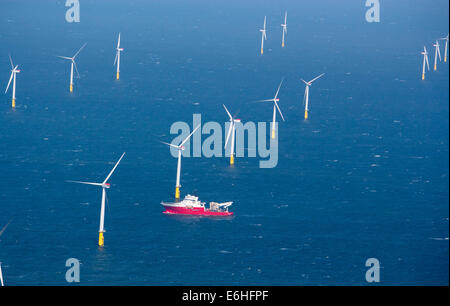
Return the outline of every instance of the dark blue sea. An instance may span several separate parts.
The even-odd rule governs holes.
[[[80,1],[80,23],[67,23],[65,1],[0,1],[0,90],[5,91],[10,75],[9,53],[21,71],[17,76],[16,110],[11,108],[11,89],[0,97],[0,228],[13,219],[0,239],[0,257],[5,285],[66,285],[67,258],[80,260],[80,285],[377,285],[366,281],[366,259],[375,258],[380,262],[380,285],[449,285],[449,63],[439,62],[437,71],[427,72],[425,82],[421,78],[423,45],[427,46],[431,64],[434,60],[433,42],[448,34],[449,2],[442,0],[413,0],[381,1],[380,23],[367,23],[365,1],[335,0],[299,1],[206,1],[144,1],[92,0]],[[279,104],[286,121],[279,121],[278,165],[273,168],[259,168],[260,157],[239,157],[231,168],[227,158],[182,158],[181,194],[194,194],[204,201],[233,201],[234,217],[225,219],[166,216],[159,202],[173,200],[177,160],[160,141],[171,142],[170,125],[179,120],[192,126],[193,114],[201,114],[203,123],[210,121],[225,123],[228,119],[222,104],[237,112],[243,122],[271,122],[273,106],[252,101],[271,98],[283,77]],[[97,247],[101,188],[69,183],[65,180],[102,181],[123,152],[127,153],[111,178],[105,220],[105,247]],[[71,56],[87,41],[87,45],[75,59],[81,77],[75,81],[73,94],[69,93],[70,63],[55,56]],[[309,119],[303,120],[304,79],[309,80],[322,73],[326,74],[311,86]],[[114,55],[119,31],[122,45],[120,81],[115,80]],[[264,55],[260,56],[261,26],[267,15],[267,38]],[[288,13],[288,30],[285,48],[281,48],[281,27],[286,9]]]

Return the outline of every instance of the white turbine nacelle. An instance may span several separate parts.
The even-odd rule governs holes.
[[[266,30],[260,30],[260,32],[261,32],[264,39],[265,40],[267,40]]]
[[[302,79],[301,79],[307,86],[311,86],[313,84],[310,82],[308,82]]]

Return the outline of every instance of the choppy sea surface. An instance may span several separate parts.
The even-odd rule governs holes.
[[[13,219],[0,239],[0,258],[6,285],[66,285],[67,258],[80,259],[80,285],[366,285],[366,259],[378,258],[382,285],[449,285],[449,64],[442,62],[421,81],[422,58],[420,54],[425,44],[434,62],[433,41],[448,34],[448,1],[405,0],[381,2],[381,23],[366,23],[364,1],[145,1],[81,1],[80,23],[67,23],[65,1],[5,1],[0,3],[0,89],[5,90],[10,75],[9,53],[21,71],[17,76],[17,109],[10,109],[11,92],[0,97],[0,227]],[[277,167],[259,169],[259,157],[239,157],[231,169],[227,158],[184,158],[182,162],[181,192],[194,194],[204,201],[233,201],[234,218],[223,219],[164,216],[160,201],[173,199],[177,161],[161,141],[171,142],[170,126],[178,120],[192,124],[193,114],[202,114],[202,122],[215,121],[223,124],[228,118],[221,104],[225,104],[245,122],[271,122],[271,104],[254,104],[254,100],[271,98],[283,77],[279,104],[286,121],[279,123],[279,150]],[[93,186],[70,184],[66,180],[102,181],[124,151],[128,152],[111,178],[105,221],[105,248],[97,248],[101,190]],[[72,56],[84,42],[89,43],[76,59],[81,78],[75,79],[74,92],[69,94],[69,64],[55,55]],[[309,120],[303,120],[303,79],[309,80],[322,73],[326,74],[311,86]],[[114,58],[118,32],[122,34],[121,80],[115,80]],[[263,16],[267,15],[267,37],[264,55],[259,54]],[[286,9],[288,13],[288,31],[285,48],[281,48],[281,26]]]

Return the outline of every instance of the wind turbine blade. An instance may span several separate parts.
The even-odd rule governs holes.
[[[273,99],[267,99],[263,100],[259,100],[253,102],[273,102]]]
[[[86,42],[76,53],[73,57],[74,60],[75,58],[87,44]]]
[[[103,184],[105,184],[113,173],[118,165],[125,154],[125,151],[117,162],[114,167],[104,181]]]
[[[187,136],[180,145],[180,147],[184,145],[184,144],[196,131],[200,126],[199,124],[193,131],[193,132],[188,135],[188,138]]]
[[[117,61],[119,51],[117,51],[116,54],[113,66],[115,66]]]
[[[227,146],[228,141],[231,134],[234,122],[232,120],[230,123],[229,129],[228,131],[226,140],[224,148],[228,147]]]
[[[9,87],[13,77],[14,72],[15,71],[11,72],[11,75],[5,91],[5,93],[6,93]]]
[[[166,142],[160,141],[162,143],[168,145],[177,149],[180,149],[179,146],[174,145]]]
[[[11,68],[13,68],[14,67],[12,59],[10,55],[9,54],[10,65],[11,63]]]
[[[284,122],[285,120],[281,111],[277,103],[277,102],[274,101],[275,104],[278,110],[278,111],[280,114],[283,120]]]
[[[223,105],[231,121],[233,119],[232,115],[230,113],[226,107],[227,106]]]
[[[308,87],[309,84],[303,79],[300,80],[303,81]]]
[[[90,182],[78,181],[67,180],[66,182],[75,183],[84,184],[98,186],[102,186],[102,184],[100,183],[94,183]]]
[[[57,57],[65,59],[71,60],[73,59],[69,57],[61,56],[57,55]]]
[[[76,62],[73,60],[74,66],[77,73],[77,78],[80,78],[80,75],[77,68]]]
[[[320,75],[308,82],[311,83],[323,76],[325,73],[324,73]]]
[[[11,219],[2,229],[0,232],[0,238],[4,232],[9,225],[12,221],[14,219]]]
[[[439,58],[440,62],[441,61],[441,57],[439,45],[437,45],[437,51]]]
[[[428,70],[430,70],[429,62],[428,57],[427,53],[426,55],[425,53],[426,65],[427,63]]]
[[[278,95],[280,89],[284,79],[282,79],[276,93],[274,99],[276,99]]]
[[[117,48],[121,47],[120,46],[120,33],[119,31],[118,41]]]

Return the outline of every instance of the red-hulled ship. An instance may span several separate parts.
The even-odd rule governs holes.
[[[187,215],[212,216],[230,216],[234,213],[228,211],[228,207],[232,205],[233,202],[218,203],[214,202],[210,202],[209,208],[205,208],[205,202],[198,201],[198,197],[194,196],[188,194],[182,201],[169,203],[161,202],[165,209],[164,213],[168,214]]]

